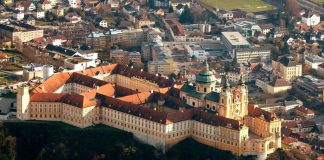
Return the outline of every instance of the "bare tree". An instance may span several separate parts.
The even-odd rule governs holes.
[[[291,13],[293,17],[294,16],[295,17],[299,17],[300,15],[301,8],[298,3],[297,0],[287,0],[285,7],[287,12]]]

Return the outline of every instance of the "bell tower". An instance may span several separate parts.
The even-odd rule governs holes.
[[[240,119],[248,115],[248,90],[246,84],[245,86],[245,82],[243,74],[241,74],[240,79],[237,86],[235,87],[234,92],[234,104],[233,104],[235,119]]]

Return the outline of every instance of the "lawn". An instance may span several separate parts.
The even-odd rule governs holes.
[[[273,8],[275,7],[270,4],[261,0],[199,0],[203,3],[209,6],[211,6],[215,8],[222,8],[228,10],[235,9],[239,9],[243,10],[247,12],[254,12],[265,11],[275,9]]]

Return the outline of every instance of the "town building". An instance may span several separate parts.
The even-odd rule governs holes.
[[[30,25],[23,23],[13,22],[9,24],[0,24],[0,34],[5,37],[11,40],[13,42],[11,43],[18,42],[27,42],[31,40],[36,38],[43,37],[43,30]]]
[[[23,80],[26,81],[34,79],[43,79],[45,80],[52,76],[54,74],[54,70],[53,66],[49,65],[44,65],[32,63],[31,64],[23,67]]]
[[[235,59],[237,63],[247,63],[245,64],[252,63],[264,62],[268,62],[270,61],[270,57],[271,51],[269,46],[252,46],[254,47],[246,48],[241,48],[235,49],[233,58]]]
[[[88,68],[95,67],[100,63],[98,62],[100,61],[91,59],[87,59],[80,57],[72,57],[64,60],[64,64],[65,68],[69,69],[70,70],[79,71],[84,70]]]
[[[119,49],[121,50],[115,50],[111,51],[110,55],[110,59],[111,59],[116,63],[125,65],[129,65],[131,64],[136,68],[143,68],[144,64],[141,61],[141,54],[138,52],[130,52],[126,51]]]
[[[317,55],[312,55],[310,56],[306,56],[305,59],[305,64],[309,65],[310,67],[311,65],[311,68],[316,70],[318,69],[318,65],[322,64],[323,62],[324,64],[324,58],[321,57]]]
[[[274,115],[255,106],[248,104],[248,93],[243,81],[240,85],[231,88],[227,82],[220,93],[213,92],[211,88],[214,83],[214,78],[206,65],[197,78],[197,87],[189,92],[198,95],[209,95],[211,91],[211,96],[202,97],[198,102],[206,102],[206,105],[198,103],[193,106],[180,98],[179,91],[181,95],[186,94],[185,100],[193,95],[184,91],[193,87],[183,86],[170,79],[147,73],[120,65],[113,64],[89,69],[78,72],[67,72],[57,73],[30,91],[28,86],[19,86],[17,98],[17,118],[21,120],[40,120],[59,121],[82,128],[88,127],[97,124],[103,124],[133,133],[134,137],[143,142],[159,148],[164,151],[186,138],[191,137],[201,143],[220,149],[230,151],[237,155],[257,155],[259,159],[264,159],[271,153],[281,146],[281,120]],[[214,105],[218,113],[205,111],[207,104]]]
[[[282,76],[285,80],[290,81],[294,80],[301,76],[302,76],[302,64],[296,62],[292,56],[281,56],[283,57],[278,57],[278,59],[276,60],[272,60],[272,66],[273,70]]]
[[[250,47],[250,43],[238,32],[222,32],[221,41],[224,44],[228,50],[231,57],[235,57],[235,50],[237,49],[248,48]]]
[[[163,75],[167,75],[166,76],[172,73],[173,73],[173,63],[163,59],[164,60],[158,60],[148,61],[147,65],[148,71],[148,73],[153,74],[158,73]]]
[[[304,75],[300,77],[299,77],[294,84],[299,87],[305,90],[306,90],[311,93],[317,95],[322,93],[324,89],[324,80],[311,75]]]

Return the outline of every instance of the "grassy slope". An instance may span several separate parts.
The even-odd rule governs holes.
[[[201,2],[210,6],[212,6],[215,8],[222,8],[227,10],[234,9],[240,9],[249,12],[253,12],[264,11],[273,9],[273,7],[272,5],[261,0],[200,0]]]

